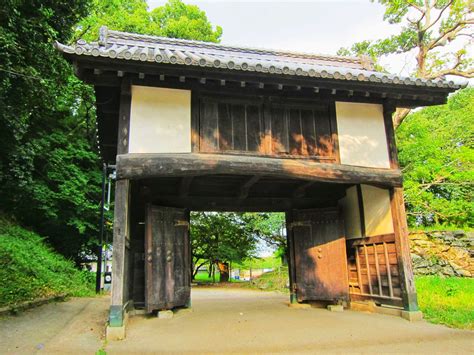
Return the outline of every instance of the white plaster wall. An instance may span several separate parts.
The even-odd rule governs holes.
[[[383,106],[378,104],[355,103],[345,102],[336,102],[336,113],[341,163],[350,165],[383,168],[390,168],[389,157],[383,115]]]
[[[367,185],[361,185],[364,210],[364,217],[367,236],[372,236],[392,233],[394,232],[390,201],[390,194],[388,190]]]
[[[184,153],[191,152],[191,92],[188,90],[183,90],[138,86],[132,86],[130,127],[129,150],[130,153]]]
[[[358,199],[357,192],[357,187],[353,186],[346,190],[346,196],[340,200],[340,205],[342,206],[342,210],[344,218],[345,231],[346,239],[360,238],[361,236],[360,216]]]

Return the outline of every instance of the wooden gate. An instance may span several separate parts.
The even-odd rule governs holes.
[[[295,210],[292,215],[293,221],[290,225],[293,239],[295,278],[293,284],[296,289],[297,300],[300,302],[306,300],[310,301],[315,300],[336,301],[349,299],[349,290],[347,272],[346,249],[342,223],[337,209],[312,209],[310,210]]]
[[[191,274],[190,264],[189,215],[182,209],[159,207],[150,205],[147,207],[146,220],[145,253],[145,278],[146,282],[145,301],[146,312],[151,312],[155,310],[171,309],[175,307],[188,305],[190,298],[190,288]]]
[[[395,234],[387,234],[347,241],[349,270],[350,292],[350,297],[352,301],[363,300],[371,300],[377,303],[402,307],[403,305],[401,294],[398,259],[395,243]]]

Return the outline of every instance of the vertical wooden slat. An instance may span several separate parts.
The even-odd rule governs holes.
[[[369,288],[369,292],[372,296],[373,292],[371,278],[370,268],[368,254],[367,250],[367,246],[365,244],[363,245],[366,262],[367,274]]]
[[[200,104],[199,100],[198,95],[194,90],[191,93],[191,142],[192,152],[199,152],[200,148],[199,145],[200,141],[199,137],[200,125],[199,123],[200,119]]]
[[[200,108],[201,112],[200,117],[200,150],[204,152],[213,152],[217,150],[218,146],[217,136],[218,128],[218,111],[217,104],[213,102],[201,101]]]
[[[340,163],[340,153],[339,149],[338,130],[337,123],[336,110],[335,103],[334,101],[329,104],[328,109],[329,119],[330,123],[330,127],[332,139],[332,155],[334,158],[336,163]]]
[[[298,155],[302,154],[302,142],[303,138],[301,130],[300,114],[300,110],[292,108],[288,110],[288,123],[289,121],[288,127],[289,153],[293,155]]]
[[[234,146],[234,150],[241,151],[246,151],[246,137],[245,106],[241,104],[231,104],[231,112],[233,124]]]
[[[224,103],[219,103],[218,106],[218,149],[221,151],[227,151],[233,149],[233,125],[232,118],[229,111],[229,105]]]
[[[392,297],[393,297],[393,288],[392,281],[390,264],[388,254],[387,246],[385,242],[383,242],[384,251],[385,257],[385,262],[387,270],[387,275],[389,287],[389,296]]]
[[[382,289],[381,274],[380,276],[379,262],[378,257],[377,246],[374,242],[374,244],[372,244],[374,252],[375,262],[377,275],[378,285],[379,295],[383,295]]]
[[[360,293],[364,293],[363,287],[363,283],[361,273],[361,269],[359,255],[359,247],[357,246],[355,251],[356,263],[358,280],[360,291]]]
[[[264,145],[262,151],[269,155],[273,154],[272,135],[272,113],[271,109],[270,104],[266,99],[263,104],[263,116],[264,122],[263,126],[264,128]]]
[[[118,131],[117,150],[117,154],[125,154],[129,152],[129,138],[130,124],[131,102],[131,86],[129,78],[123,78],[122,80],[119,112]]]
[[[266,152],[262,151],[262,148],[263,124],[262,123],[261,111],[259,107],[255,105],[247,105],[246,113],[247,119],[247,147],[248,151],[256,152],[264,154]]]

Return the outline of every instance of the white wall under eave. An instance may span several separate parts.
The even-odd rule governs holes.
[[[389,190],[368,185],[361,185],[363,201],[365,226],[367,236],[373,236],[385,234],[389,234],[394,232],[390,200],[390,195]]]
[[[188,90],[184,90],[139,86],[132,86],[129,149],[129,153],[186,153],[191,152],[191,92]]]
[[[341,164],[370,167],[383,168],[390,168],[389,156],[383,116],[383,106],[378,104],[357,103],[347,102],[336,102],[336,112]]]

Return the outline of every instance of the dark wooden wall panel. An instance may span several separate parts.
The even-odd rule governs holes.
[[[287,104],[283,103],[247,101],[238,99],[209,98],[207,97],[200,100],[199,134],[200,135],[200,152],[231,152],[249,154],[298,157],[337,161],[337,134],[331,107],[335,103],[321,104],[295,103]],[[264,111],[266,116],[264,121]]]

